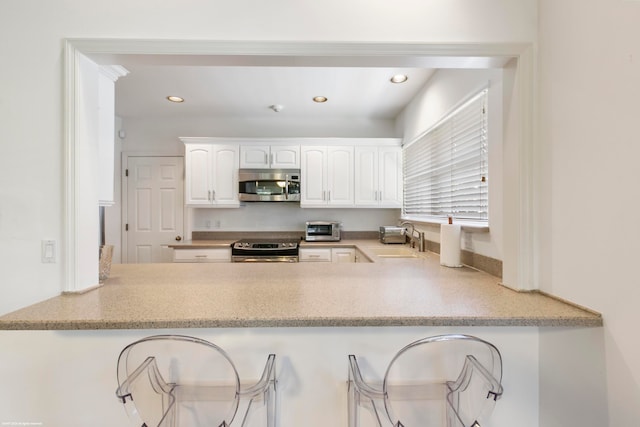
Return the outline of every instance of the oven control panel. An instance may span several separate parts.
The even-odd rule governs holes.
[[[297,242],[257,242],[239,241],[233,243],[233,248],[240,249],[258,249],[271,250],[284,249],[297,248],[298,244]]]

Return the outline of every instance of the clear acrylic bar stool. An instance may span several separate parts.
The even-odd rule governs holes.
[[[231,359],[221,348],[205,340],[181,335],[158,335],[145,338],[127,345],[120,353],[117,365],[118,388],[115,393],[123,404],[134,426],[159,427],[211,427],[244,426],[252,413],[261,403],[266,414],[265,426],[275,427],[275,355],[269,355],[260,380],[248,387],[242,386],[236,369]]]
[[[502,394],[502,359],[499,351],[493,344],[469,335],[440,335],[415,341],[402,348],[393,358],[388,366],[382,384],[367,383],[363,379],[356,356],[349,355],[348,407],[349,427],[360,427],[360,408],[366,408],[371,412],[375,425],[382,427],[485,427],[497,400]]]

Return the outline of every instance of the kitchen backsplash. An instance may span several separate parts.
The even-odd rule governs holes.
[[[192,234],[192,240],[232,240],[246,238],[275,238],[298,239],[304,238],[304,233],[300,231],[194,231]],[[347,240],[378,239],[378,231],[346,231],[342,233],[342,239]]]
[[[297,203],[249,203],[237,209],[193,209],[193,231],[289,231],[304,230],[306,221],[321,220],[341,221],[343,231],[365,231],[378,230],[380,225],[391,225],[396,224],[401,214],[400,209],[335,209],[325,208],[319,209],[303,208]]]

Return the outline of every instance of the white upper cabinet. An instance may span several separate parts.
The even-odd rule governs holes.
[[[301,146],[301,206],[319,206],[326,205],[327,167],[327,146]]]
[[[355,205],[359,207],[370,207],[401,208],[403,192],[402,179],[402,154],[401,147],[385,146],[357,146],[355,150]]]
[[[300,207],[363,208],[402,208],[402,154],[399,140],[391,138],[310,138],[294,139],[299,144],[287,144],[282,138],[280,143],[248,138],[186,137],[181,139],[185,144],[186,179],[185,200],[187,205],[194,207],[238,207],[238,169],[300,169],[301,185]]]
[[[238,145],[223,144],[189,143],[185,141],[185,203],[190,206],[197,207],[239,207],[238,192],[238,177],[239,149]]]
[[[354,202],[353,173],[353,156],[354,150],[353,146],[301,146],[301,207],[352,207]]]
[[[328,161],[327,164],[327,205],[334,206],[353,206],[354,200],[354,146],[329,146],[327,150]]]
[[[240,168],[261,169],[269,168],[276,169],[300,169],[300,145],[242,145],[240,148]]]
[[[379,195],[380,207],[389,207],[402,208],[403,200],[403,184],[402,161],[402,151],[401,147],[381,147],[379,150]]]
[[[211,168],[212,166],[212,201],[214,205],[221,206],[239,206],[238,191],[238,147],[234,145],[214,145],[213,148]]]

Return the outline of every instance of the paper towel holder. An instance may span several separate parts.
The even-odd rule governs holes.
[[[440,228],[440,264],[444,266],[457,268],[463,266],[461,259],[460,237],[461,227],[457,224],[453,225],[453,216],[448,216],[448,224],[443,224]]]

